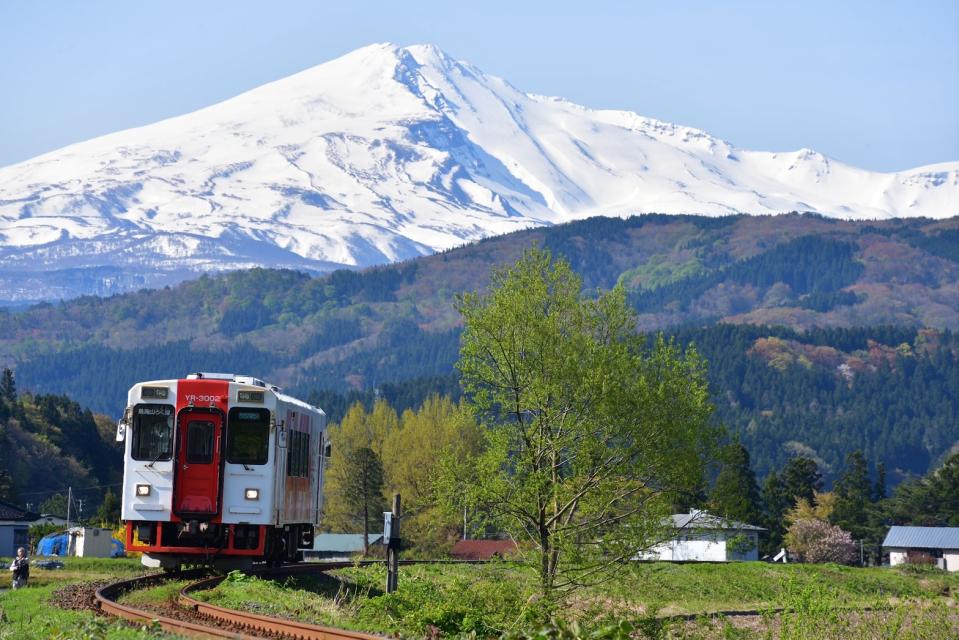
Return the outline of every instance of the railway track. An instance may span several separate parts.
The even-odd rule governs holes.
[[[209,576],[205,570],[193,570],[171,574],[159,574],[121,581],[98,589],[95,596],[98,607],[103,613],[142,624],[157,624],[163,629],[172,633],[193,637],[245,639],[267,637],[285,637],[303,640],[382,640],[382,636],[309,624],[220,607],[196,599],[190,594],[213,588],[224,580],[225,576]],[[181,590],[177,602],[182,611],[181,615],[163,615],[153,611],[119,603],[118,598],[126,592],[155,586],[169,580],[195,580]],[[355,565],[349,562],[329,562],[301,564],[253,571],[254,575],[269,576],[324,572]]]

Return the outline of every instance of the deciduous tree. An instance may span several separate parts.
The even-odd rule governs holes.
[[[457,304],[465,325],[458,365],[466,394],[478,416],[488,425],[485,447],[464,484],[469,502],[488,513],[503,530],[535,549],[542,590],[546,596],[609,576],[610,569],[661,539],[671,497],[701,487],[704,455],[714,439],[707,420],[711,412],[703,364],[693,348],[684,353],[661,338],[650,345],[635,334],[636,320],[620,286],[593,299],[581,296],[582,283],[563,260],[553,260],[547,251],[530,250],[513,266],[494,271],[488,295],[465,294]]]
[[[483,436],[482,431],[465,404],[454,404],[447,396],[430,395],[417,410],[406,410],[401,417],[399,428],[391,431],[385,439],[383,457],[388,493],[400,493],[403,497],[403,519],[402,532],[404,540],[423,550],[434,550],[451,542],[461,527],[462,511],[452,513],[441,508],[437,499],[437,485],[441,470],[440,460],[448,456],[467,466],[480,450]]]
[[[355,508],[348,496],[352,482],[357,472],[353,465],[356,461],[355,452],[364,448],[370,449],[376,456],[382,466],[382,456],[384,444],[390,432],[398,428],[398,416],[386,401],[380,399],[368,413],[359,401],[351,406],[340,423],[332,425],[328,432],[332,447],[332,452],[325,475],[324,502],[324,527],[336,532],[355,532],[360,522]]]

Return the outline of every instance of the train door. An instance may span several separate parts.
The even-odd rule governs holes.
[[[209,516],[219,514],[220,490],[220,456],[222,428],[222,416],[217,412],[187,410],[181,413],[179,420],[176,476],[174,491],[174,513],[183,516]]]

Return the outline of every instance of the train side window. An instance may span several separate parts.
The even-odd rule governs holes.
[[[131,453],[133,459],[140,461],[160,461],[170,460],[172,456],[172,449],[174,413],[172,405],[137,405],[134,409],[134,414]]]
[[[191,420],[187,426],[187,444],[186,459],[187,463],[198,464],[207,464],[213,461],[213,456],[215,427],[213,422],[207,421]]]
[[[288,449],[287,466],[287,475],[290,477],[308,477],[309,471],[309,458],[310,434],[299,431],[291,431]]]
[[[270,412],[266,409],[240,408],[234,408],[230,410],[227,428],[227,443],[226,462],[234,464],[257,465],[266,464],[268,460],[270,432]]]

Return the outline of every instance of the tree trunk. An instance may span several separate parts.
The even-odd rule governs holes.
[[[363,525],[364,523],[363,532],[363,557],[368,556],[369,527],[368,510],[368,501],[364,499],[363,510]]]

